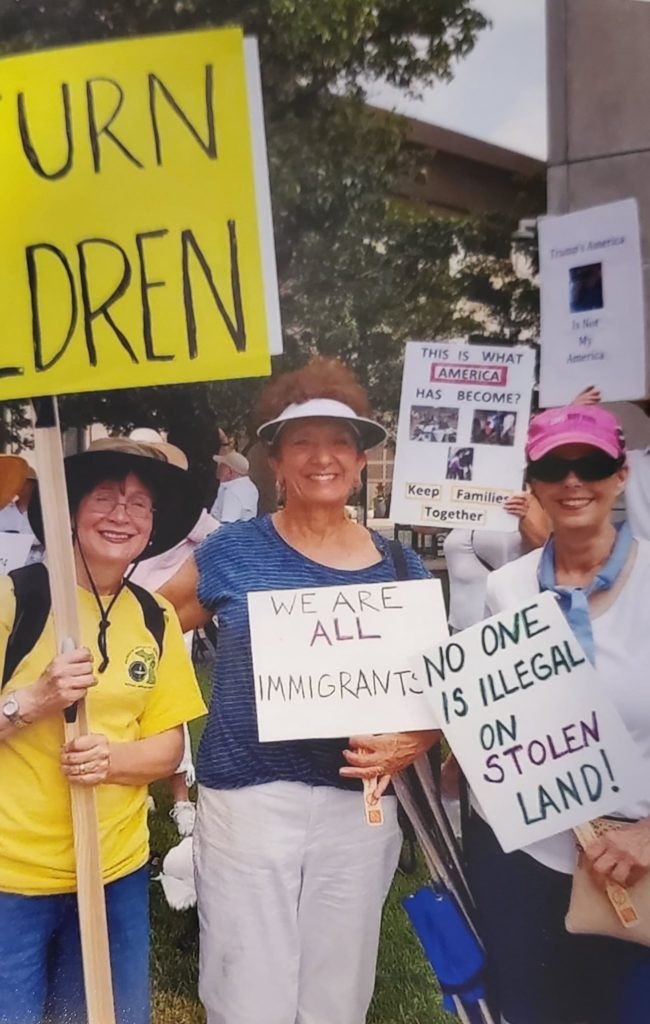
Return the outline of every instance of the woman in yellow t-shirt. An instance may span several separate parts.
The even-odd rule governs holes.
[[[51,614],[17,660],[20,578],[0,577],[0,651],[6,680],[0,699],[0,969],[0,1024],[81,1023],[86,1020],[79,932],[69,785],[96,787],[116,1015],[119,1024],[149,1024],[148,831],[146,809],[147,785],[172,774],[183,752],[182,723],[203,714],[205,709],[174,610],[163,598],[152,597],[128,581],[128,567],[145,555],[149,557],[172,547],[185,536],[197,518],[201,507],[186,475],[152,447],[122,439],[106,439],[65,460],[73,532],[82,647],[57,655]],[[63,710],[86,696],[92,733],[64,745]],[[48,591],[47,571],[38,565],[17,572],[30,574],[30,600],[21,599],[29,618]],[[40,505],[36,494],[29,515],[35,534],[43,539]]]

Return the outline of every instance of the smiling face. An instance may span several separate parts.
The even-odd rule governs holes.
[[[271,461],[278,480],[286,489],[287,505],[297,501],[302,504],[336,506],[343,508],[353,490],[358,486],[361,472],[366,464],[365,454],[359,450],[358,440],[352,428],[343,421],[325,418],[309,418],[287,422],[280,433]]]
[[[605,479],[593,481],[583,481],[572,471],[561,481],[552,483],[531,479],[532,490],[550,519],[554,530],[577,529],[597,530],[610,520],[612,510],[617,498],[623,491],[628,472],[627,467],[623,466]],[[599,450],[588,444],[566,444],[552,450],[552,455],[560,458],[572,460],[593,454]]]
[[[102,481],[80,500],[74,519],[77,537],[90,571],[103,567],[119,568],[121,573],[143,552],[150,538],[153,522],[153,496],[148,487],[134,474],[130,474],[121,481],[111,480]]]

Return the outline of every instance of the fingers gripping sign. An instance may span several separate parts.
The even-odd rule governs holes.
[[[362,779],[364,784],[364,793],[367,816],[374,805],[376,806],[387,788],[393,775],[407,767],[432,745],[440,735],[436,729],[410,732],[383,734],[372,736],[355,736],[350,738],[349,747],[343,753],[348,766],[339,769],[341,777]]]
[[[584,853],[594,878],[603,886],[612,881],[624,886],[635,885],[650,871],[650,821],[644,819],[634,823],[626,823],[615,829],[611,829],[598,836],[586,835]]]
[[[590,385],[580,391],[573,400],[572,404],[591,405],[600,403],[602,397],[600,389]]]
[[[71,740],[64,745],[61,755],[61,770],[72,785],[95,786],[105,782],[109,779],[110,765],[110,748],[106,736],[98,734],[87,734]]]
[[[86,696],[88,689],[96,685],[97,681],[93,673],[93,664],[91,652],[85,647],[73,647],[71,641],[65,641],[63,652],[55,657],[40,676],[37,685],[39,703],[46,713],[60,712],[71,708]]]
[[[363,785],[364,808],[366,823],[371,826],[381,826],[384,822],[383,809],[381,805],[381,797],[390,782],[390,774],[380,775],[376,764],[378,760],[376,752],[358,745],[363,737],[351,737],[350,746],[356,749],[344,752],[344,756],[352,763],[357,763],[359,771],[358,777],[362,779]],[[346,775],[348,771],[344,768],[340,770],[341,775]],[[368,767],[358,762],[371,762]]]
[[[530,509],[531,497],[529,493],[525,492],[518,492],[507,498],[503,503],[503,508],[511,514],[523,519],[527,516]]]

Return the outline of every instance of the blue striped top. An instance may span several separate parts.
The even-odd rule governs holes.
[[[388,582],[397,578],[387,540],[371,530],[371,536],[382,557],[375,565],[359,570],[342,570],[325,566],[302,555],[283,540],[275,529],[270,514],[249,521],[228,524],[211,534],[194,553],[199,573],[198,596],[202,606],[219,616],[217,649],[209,714],[198,752],[197,775],[200,784],[214,789],[231,789],[281,780],[359,789],[357,781],[341,779],[338,773],[347,739],[274,742],[260,744],[258,737],[247,599],[248,591]],[[404,548],[409,578],[420,579],[429,575],[420,559],[411,549]]]

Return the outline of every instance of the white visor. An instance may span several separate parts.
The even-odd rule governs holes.
[[[313,418],[328,418],[344,420],[349,424],[358,436],[362,450],[370,449],[384,442],[388,436],[385,428],[379,423],[357,415],[351,407],[339,401],[325,398],[315,398],[302,403],[292,403],[278,417],[261,425],[257,430],[258,437],[268,443],[272,443],[285,423],[293,420]]]

